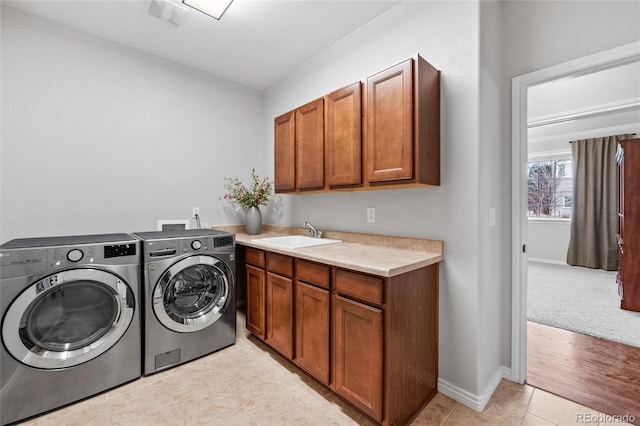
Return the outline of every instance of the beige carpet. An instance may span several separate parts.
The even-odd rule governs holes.
[[[620,301],[617,293],[616,272],[565,265],[549,264],[529,261],[528,266],[528,291],[527,312],[528,320],[538,323],[631,345],[640,348],[640,313],[620,310]]]

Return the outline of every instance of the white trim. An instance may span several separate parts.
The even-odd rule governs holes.
[[[527,217],[527,222],[529,223],[533,222],[534,223],[556,223],[567,224],[571,222],[571,218],[554,218],[534,217]]]
[[[568,264],[564,261],[560,261],[556,260],[539,258],[535,258],[529,257],[528,260],[530,262],[535,262],[549,264],[568,266]]]
[[[528,128],[532,128],[556,124],[579,119],[590,118],[615,113],[631,111],[640,109],[640,98],[634,98],[630,99],[577,109],[565,112],[547,115],[534,118],[528,120]]]
[[[528,153],[528,161],[558,160],[561,159],[572,159],[572,153],[571,148],[568,143],[565,148],[561,149],[542,151],[532,153]]]
[[[512,236],[512,289],[511,370],[513,382],[524,383],[526,376],[526,290],[527,255],[521,249],[527,241],[526,167],[527,155],[527,90],[531,86],[566,77],[583,75],[633,62],[640,61],[640,42],[634,42],[619,47],[513,78],[512,83],[512,138],[513,142],[512,159]]]
[[[440,378],[438,380],[438,392],[439,392],[470,408],[478,412],[480,412],[484,410],[500,383],[502,379],[511,380],[511,371],[508,367],[501,366],[495,373],[486,387],[480,395],[475,395]]]

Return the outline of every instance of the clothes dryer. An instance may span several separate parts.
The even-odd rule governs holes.
[[[235,235],[224,231],[202,229],[165,231],[141,232],[132,234],[142,240],[143,247],[144,319],[143,374],[149,375],[211,353],[235,343],[236,319],[236,294]]]
[[[0,245],[0,291],[2,324],[0,409],[0,424],[6,424],[22,420],[82,399],[141,377],[141,335],[139,310],[140,278],[140,242],[128,234],[109,234],[63,237],[19,239]]]

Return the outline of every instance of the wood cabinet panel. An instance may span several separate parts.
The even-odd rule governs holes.
[[[313,284],[329,290],[330,280],[330,269],[328,266],[299,259],[296,259],[296,277],[298,280]]]
[[[367,121],[366,144],[366,178],[368,182],[375,182],[406,179],[411,179],[413,175],[413,60],[410,59],[395,66],[367,78]]]
[[[326,385],[329,385],[329,318],[330,314],[329,310],[330,302],[329,291],[296,281],[296,319],[295,323],[296,341],[295,362],[301,367]]]
[[[338,293],[380,305],[383,301],[383,279],[343,270],[337,270],[335,274],[335,288]]]
[[[269,252],[267,256],[267,271],[275,273],[287,277],[291,278],[293,275],[293,258],[289,256],[271,252]]]
[[[290,360],[293,358],[293,287],[292,280],[269,272],[267,273],[266,330],[266,336],[265,341],[272,347]]]
[[[359,82],[331,93],[325,96],[325,148],[326,178],[328,186],[340,186],[361,184],[362,180],[361,166],[362,162],[362,130],[361,83]]]
[[[247,298],[247,303],[246,326],[248,330],[261,339],[265,339],[265,318],[266,293],[265,270],[248,265],[246,266]]]
[[[295,114],[296,166],[296,188],[301,190],[320,189],[324,188],[324,100],[320,98],[301,107],[295,110]]]
[[[382,373],[383,369],[382,360],[382,311],[339,296],[333,296],[334,346],[335,391],[340,395],[377,421],[382,421]]]
[[[274,153],[275,157],[274,174],[274,186],[276,192],[294,191],[296,182],[295,169],[295,115],[293,111],[280,116],[275,119],[274,132]]]
[[[246,250],[246,263],[256,266],[260,268],[265,268],[265,252],[261,250],[247,247]]]

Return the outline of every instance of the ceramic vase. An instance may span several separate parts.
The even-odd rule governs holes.
[[[245,212],[245,221],[246,233],[250,235],[254,235],[259,234],[262,222],[261,210],[257,207],[252,206],[247,208]]]

